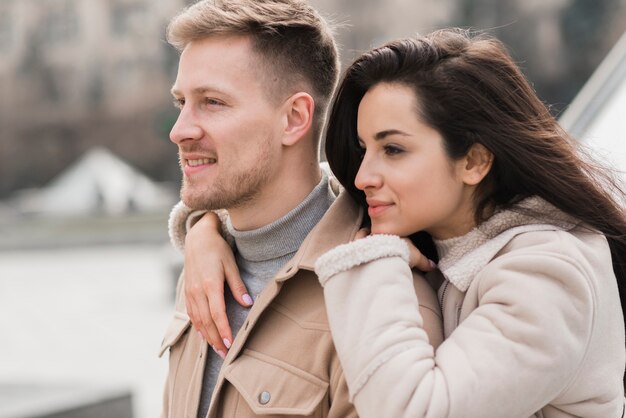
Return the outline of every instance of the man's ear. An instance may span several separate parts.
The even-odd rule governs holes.
[[[464,158],[464,166],[462,169],[462,179],[465,184],[470,185],[476,185],[480,183],[489,172],[493,164],[494,156],[486,147],[478,143],[473,144]]]
[[[290,146],[295,144],[309,132],[312,124],[315,106],[314,100],[311,95],[304,92],[300,92],[291,96],[285,103],[285,111],[286,121],[282,144],[286,146]]]

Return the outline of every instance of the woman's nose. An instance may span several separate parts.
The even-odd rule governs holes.
[[[374,188],[379,188],[382,183],[382,178],[378,172],[376,168],[376,163],[370,158],[366,154],[362,160],[359,169],[355,178],[355,185],[358,189],[363,190]]]

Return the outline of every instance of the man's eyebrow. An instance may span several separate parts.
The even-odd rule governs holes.
[[[204,94],[208,92],[213,92],[221,94],[227,95],[226,93],[218,89],[211,87],[205,86],[201,86],[193,89],[192,92],[193,95],[200,95]],[[173,96],[178,97],[183,95],[179,90],[178,91],[174,85],[170,91]]]
[[[379,132],[374,135],[374,139],[378,141],[383,139],[387,137],[388,136],[393,135],[410,136],[409,134],[400,130],[396,129],[387,129],[389,130],[384,130]]]

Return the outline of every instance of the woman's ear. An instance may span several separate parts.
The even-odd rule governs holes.
[[[493,164],[494,156],[486,147],[478,143],[473,144],[464,158],[464,165],[462,175],[463,182],[468,185],[476,185],[480,183],[489,172]]]
[[[286,121],[282,144],[286,146],[290,146],[295,144],[308,133],[312,125],[315,105],[314,100],[311,95],[303,92],[299,92],[291,96],[285,103],[285,111]]]

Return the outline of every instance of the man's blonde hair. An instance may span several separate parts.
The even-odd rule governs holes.
[[[337,48],[330,27],[320,15],[304,0],[202,0],[185,9],[170,22],[167,31],[167,41],[181,51],[191,42],[213,36],[226,35],[240,35],[250,37],[253,49],[265,65],[264,81],[272,90],[270,96],[282,99],[287,95],[302,91],[309,93],[314,99],[316,108],[313,123],[313,130],[316,140],[320,137],[326,111],[338,78],[339,65]]]

